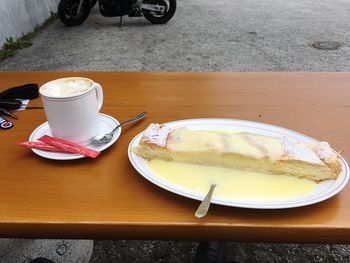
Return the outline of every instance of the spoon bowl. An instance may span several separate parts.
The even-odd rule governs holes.
[[[113,138],[114,133],[122,126],[126,124],[134,122],[140,120],[146,116],[148,112],[144,112],[134,117],[133,118],[121,123],[114,128],[110,133],[97,135],[91,139],[91,142],[95,144],[104,144],[110,142]]]

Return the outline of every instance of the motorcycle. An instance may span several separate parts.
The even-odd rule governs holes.
[[[107,17],[120,17],[120,27],[122,24],[122,17],[126,15],[130,17],[138,17],[143,16],[150,22],[154,24],[163,24],[169,21],[175,13],[176,9],[176,0],[60,0],[58,7],[58,16],[63,23],[68,26],[76,26],[81,24],[88,18],[91,8],[98,2],[101,15]]]

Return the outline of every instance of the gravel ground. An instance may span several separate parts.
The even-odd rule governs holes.
[[[350,262],[349,245],[328,245],[306,244],[274,244],[252,243],[237,243],[229,242],[225,244],[225,263],[256,263],[287,262],[285,263],[298,262],[310,263],[317,262],[321,263],[340,262]],[[198,242],[191,242],[185,241],[181,242],[169,241],[106,241],[100,240],[94,242],[94,250],[90,263],[118,263],[116,262],[135,263],[151,262],[158,263],[164,262],[179,263],[190,263],[194,261]]]

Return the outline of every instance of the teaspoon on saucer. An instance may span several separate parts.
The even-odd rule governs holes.
[[[114,133],[122,126],[129,123],[137,121],[143,118],[147,115],[147,112],[144,112],[134,117],[133,118],[121,123],[114,128],[110,133],[105,134],[97,135],[91,139],[92,142],[98,144],[102,144],[110,142],[113,138]]]

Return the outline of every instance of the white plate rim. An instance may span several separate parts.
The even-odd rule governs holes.
[[[37,149],[30,149],[37,155],[47,159],[58,160],[74,160],[84,158],[86,158],[86,156],[78,154],[74,154],[66,153],[65,156],[57,155],[56,155],[52,152],[48,153],[48,152]],[[110,142],[98,146],[94,146],[93,149],[100,151],[102,151],[108,148],[112,145],[117,141],[121,134],[122,128],[120,127],[116,133],[115,133],[113,138]],[[35,129],[31,134],[29,138],[29,141],[35,141],[36,133],[37,133],[45,127],[48,126],[48,122],[44,122]],[[101,113],[99,113],[99,118],[104,118],[105,120],[109,120],[113,122],[116,126],[120,124],[118,120],[117,120],[113,117],[109,115]]]
[[[233,200],[213,198],[212,203],[220,205],[243,208],[264,209],[280,209],[300,207],[309,205],[321,202],[330,198],[337,194],[345,187],[349,180],[349,168],[347,163],[342,156],[333,150],[339,157],[343,170],[336,180],[329,180],[335,182],[325,191],[323,191],[311,198],[306,196],[301,198],[277,201],[272,201],[254,202],[238,200]],[[190,127],[198,124],[202,126],[205,125],[220,125],[226,123],[228,123],[233,126],[239,124],[253,125],[255,129],[260,129],[259,126],[270,129],[268,131],[275,133],[277,132],[285,136],[293,137],[306,142],[320,142],[317,140],[304,134],[286,128],[265,123],[246,120],[221,118],[197,118],[195,119],[190,119],[178,120],[165,123],[164,124],[171,128],[184,127],[182,126]],[[165,180],[158,177],[148,170],[146,166],[141,162],[147,162],[143,159],[131,151],[133,147],[137,146],[142,135],[142,131],[132,139],[128,148],[128,156],[131,163],[136,170],[146,179],[152,183],[170,192],[192,199],[199,200],[203,200],[203,195],[196,194],[170,183]]]

